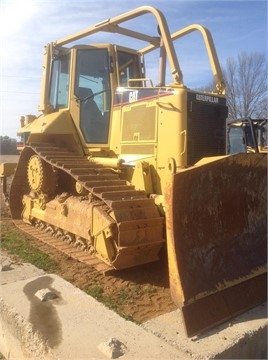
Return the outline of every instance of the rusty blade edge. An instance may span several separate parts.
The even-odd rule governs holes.
[[[240,314],[250,309],[267,301],[267,274],[262,274],[254,278],[251,278],[244,282],[235,285],[231,287],[198,300],[190,304],[182,306],[182,310],[186,331],[189,337],[199,334],[226,321],[231,319]]]

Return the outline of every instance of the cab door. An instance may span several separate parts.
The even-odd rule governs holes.
[[[77,109],[73,113],[74,119],[79,129],[86,144],[93,145],[107,145],[109,141],[109,135],[111,108],[111,88],[111,70],[109,52],[107,47],[102,48],[91,46],[84,46],[76,49],[75,58],[74,95]]]

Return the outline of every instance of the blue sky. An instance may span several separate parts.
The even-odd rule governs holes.
[[[19,119],[20,115],[33,114],[38,115],[38,109],[43,49],[44,45],[48,43],[84,29],[106,19],[144,5],[154,6],[163,12],[167,19],[171,33],[191,24],[198,23],[208,28],[212,34],[220,62],[224,68],[227,59],[231,57],[235,58],[241,52],[267,52],[267,0],[261,0],[229,0],[138,0],[134,2],[127,0],[66,0],[62,1],[48,0],[0,0],[0,135],[6,135],[15,138],[19,125]],[[191,88],[207,85],[212,79],[210,68],[202,38],[197,32],[175,42],[180,65],[184,75],[184,84]],[[147,65],[147,74],[156,84],[157,72],[157,59],[151,59]],[[145,20],[137,24],[137,29],[149,29],[154,35],[155,31],[150,21]],[[107,35],[94,36],[93,42],[108,42]],[[116,42],[114,36],[112,42]]]

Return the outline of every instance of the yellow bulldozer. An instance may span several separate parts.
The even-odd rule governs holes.
[[[84,255],[84,262],[93,258],[108,268],[122,269],[156,261],[163,246],[167,246],[171,295],[182,311],[188,336],[192,336],[212,327],[266,300],[266,154],[259,153],[226,155],[226,120],[228,113],[225,96],[225,85],[211,34],[205,27],[195,24],[171,33],[163,13],[151,6],[145,6],[104,21],[77,33],[45,45],[40,108],[42,115],[21,117],[20,137],[25,141],[10,189],[9,201],[12,218],[19,227],[46,241],[48,235],[55,235],[55,245],[72,255],[75,247]],[[185,85],[175,49],[175,42],[195,31],[201,33],[215,80],[215,90],[210,92],[193,91]],[[159,59],[157,85],[145,74],[145,64],[148,53]],[[94,44],[94,34],[105,32],[109,41],[112,37],[117,43]],[[140,32],[137,23],[144,21],[152,18],[151,33]],[[128,38],[129,47],[122,47],[121,36]],[[137,50],[137,43],[143,46]]]

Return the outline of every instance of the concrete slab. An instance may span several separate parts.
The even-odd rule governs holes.
[[[138,360],[147,359],[162,360],[183,359],[248,358],[267,358],[267,306],[260,306],[228,323],[201,336],[188,339],[185,335],[181,314],[179,310],[161,316],[146,322],[141,326],[125,320],[86,294],[58,276],[45,273],[29,264],[14,264],[7,259],[2,264],[0,296],[0,352],[8,359],[43,359],[74,360],[119,358],[123,360],[134,359]]]
[[[22,280],[30,278],[36,276],[44,275],[45,273],[44,271],[35,267],[28,263],[16,264],[12,264],[14,263],[6,261],[2,263],[3,268],[1,272],[0,273],[0,284],[3,285]]]
[[[237,317],[231,321],[220,326],[199,336],[187,338],[184,333],[182,316],[180,310],[175,311],[158,317],[146,322],[142,325],[146,330],[151,332],[165,340],[172,346],[189,355],[194,359],[267,359],[267,304],[263,304]]]
[[[107,355],[98,348],[103,343],[107,343],[112,338],[116,338],[127,347],[123,359],[177,359],[178,355],[184,357],[184,355],[160,338],[129,321],[125,320],[95,300],[56,275],[47,274],[29,279],[2,285],[1,304],[2,335],[0,345],[14,337],[19,340],[20,346],[15,346],[20,349],[19,359],[30,358],[35,358],[38,352],[38,359],[45,359],[54,358],[67,360],[72,359],[108,359]],[[39,290],[45,288],[57,294],[59,298],[43,302],[35,295]],[[14,350],[9,347],[9,359]],[[8,351],[0,349],[5,357]],[[14,338],[12,342],[14,348]]]

